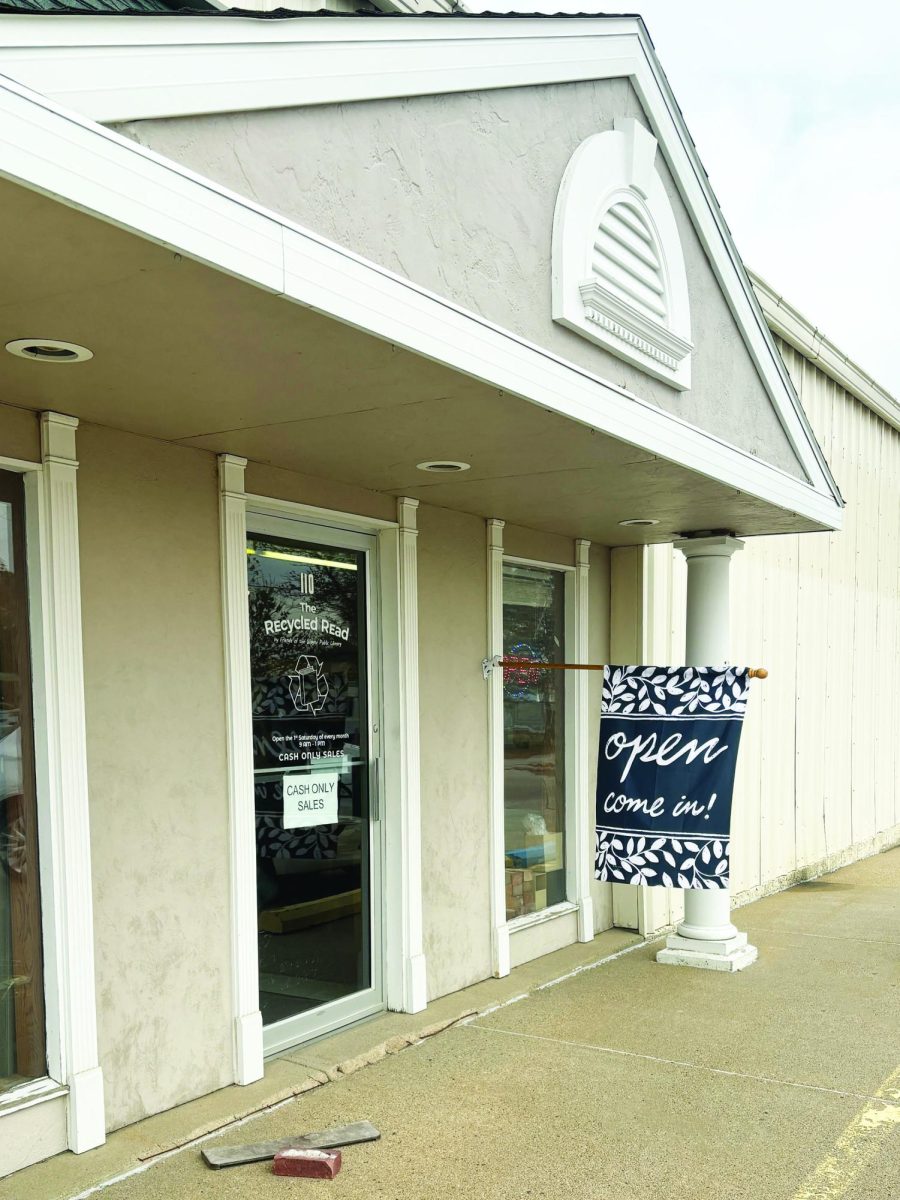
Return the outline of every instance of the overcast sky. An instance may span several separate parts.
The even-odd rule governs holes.
[[[470,10],[576,11],[641,12],[743,259],[881,384],[900,397],[900,358],[896,351],[900,330],[900,0],[780,0],[624,0],[619,4],[470,0]]]

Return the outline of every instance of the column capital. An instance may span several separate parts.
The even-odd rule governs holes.
[[[707,536],[682,538],[674,543],[674,548],[680,550],[687,560],[698,557],[722,557],[729,558],[737,551],[743,549],[745,541],[727,533]]]
[[[417,533],[417,512],[420,500],[409,497],[401,496],[397,498],[396,506],[398,526],[405,533]]]
[[[239,499],[243,504],[245,489],[245,470],[248,460],[243,457],[221,452],[217,457],[218,466],[219,488],[221,494]]]
[[[52,411],[44,411],[40,413],[41,433],[42,461],[77,467],[76,447],[76,433],[79,423],[78,418]]]

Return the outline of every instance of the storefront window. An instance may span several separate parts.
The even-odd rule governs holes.
[[[21,477],[0,471],[0,1092],[46,1072],[35,793],[32,746],[32,720],[24,523],[24,495]]]
[[[524,666],[504,671],[504,776],[506,913],[508,921],[565,901],[565,673]],[[565,577],[561,571],[507,563],[503,575],[503,656],[538,663],[565,660]]]

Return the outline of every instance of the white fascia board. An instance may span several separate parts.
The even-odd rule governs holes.
[[[758,275],[751,272],[750,277],[771,332],[782,338],[806,359],[891,426],[900,431],[900,403],[862,368],[839,349],[825,334]]]
[[[95,123],[11,83],[0,84],[0,175],[150,240],[510,393],[830,529],[840,527],[841,510],[834,496],[776,468],[455,305]]]
[[[235,17],[92,17],[8,15],[0,23],[0,72],[64,105],[104,123],[182,115],[291,107],[627,76],[635,66],[635,20],[599,18],[363,17],[291,18],[277,21]]]

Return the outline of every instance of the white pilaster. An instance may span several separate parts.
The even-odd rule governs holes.
[[[584,943],[594,939],[593,904],[591,890],[593,871],[593,830],[595,823],[593,798],[589,794],[589,758],[591,742],[589,728],[589,672],[578,670],[575,674],[576,703],[575,722],[575,799],[577,820],[575,844],[572,848],[575,861],[575,902],[578,907],[578,940]],[[589,591],[590,541],[578,538],[575,542],[575,593],[576,619],[574,661],[585,663],[589,661]]]
[[[256,831],[255,827],[249,617],[247,573],[246,501],[244,479],[246,459],[224,453],[219,456],[220,540],[228,746],[228,768],[231,888],[231,915],[234,1082],[246,1085],[264,1076],[262,1021],[259,1005],[256,876]]]
[[[399,622],[401,783],[399,863],[402,893],[399,913],[401,924],[401,952],[403,964],[403,1011],[420,1012],[427,1004],[426,960],[424,955],[421,849],[420,743],[417,558],[417,499],[402,497],[397,500],[397,517],[399,530]]]
[[[68,1146],[78,1154],[105,1142],[104,1082],[98,1056],[85,713],[75,441],[78,419],[47,411],[40,416],[43,465],[41,587],[43,662],[47,741],[44,771],[48,794],[51,878],[50,889],[54,975],[59,996],[59,1071],[68,1089]]]
[[[743,541],[727,535],[684,539],[674,544],[686,557],[688,569],[686,631],[686,664],[701,666],[725,665],[729,656],[730,607],[730,562],[732,555],[743,547]],[[685,916],[656,959],[661,963],[727,971],[741,970],[756,960],[758,950],[748,943],[747,935],[738,931],[730,920],[730,895],[727,889],[685,891]]]
[[[491,672],[488,682],[489,794],[490,816],[490,861],[492,964],[494,977],[502,977],[510,973],[510,937],[506,914],[504,859],[505,851],[503,723],[503,670],[497,669]],[[487,657],[492,658],[503,653],[503,622],[502,605],[503,583],[503,520],[489,519],[486,524],[487,576]]]

